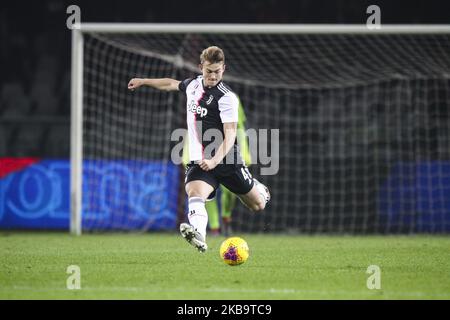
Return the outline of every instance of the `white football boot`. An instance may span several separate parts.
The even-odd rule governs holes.
[[[203,236],[191,225],[187,223],[181,223],[180,226],[180,232],[184,239],[190,244],[195,247],[196,247],[199,252],[205,252],[207,249],[207,245]]]

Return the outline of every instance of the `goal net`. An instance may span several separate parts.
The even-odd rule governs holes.
[[[252,28],[213,29],[204,26],[161,29],[120,28],[118,24],[113,28],[83,28],[82,107],[82,228],[86,230],[109,229],[175,229],[183,216],[183,167],[173,162],[171,134],[177,129],[185,128],[186,111],[184,95],[176,92],[162,92],[148,88],[129,92],[126,85],[131,77],[169,77],[181,80],[198,74],[199,55],[204,48],[215,44],[224,50],[227,64],[224,79],[239,96],[246,114],[248,129],[279,129],[278,154],[272,154],[272,166],[277,160],[279,169],[275,175],[261,175],[261,169],[271,164],[261,163],[257,150],[252,150],[255,162],[249,170],[271,189],[272,199],[264,213],[252,214],[239,202],[232,214],[233,230],[243,232],[298,232],[373,233],[450,232],[450,29],[446,26],[434,32],[425,28],[399,32],[393,26],[387,32],[335,27],[327,29],[293,26],[283,31],[269,25]]]

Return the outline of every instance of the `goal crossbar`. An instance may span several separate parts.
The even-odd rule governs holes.
[[[369,29],[367,25],[361,24],[342,24],[338,25],[328,24],[221,24],[167,23],[83,23],[74,27],[83,32],[124,33],[225,33],[241,33],[256,34],[260,33],[269,34],[339,34],[343,33],[354,34],[423,34],[450,33],[450,25],[391,25],[381,25],[379,29]]]

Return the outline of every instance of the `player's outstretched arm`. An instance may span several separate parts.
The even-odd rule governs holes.
[[[174,79],[168,78],[157,78],[153,79],[143,78],[134,78],[129,81],[128,85],[128,89],[132,91],[142,86],[148,86],[159,90],[168,91],[177,91],[180,81]]]

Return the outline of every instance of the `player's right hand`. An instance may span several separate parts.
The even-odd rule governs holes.
[[[138,78],[134,78],[130,80],[128,84],[128,89],[132,91],[137,88],[141,86],[143,83],[142,79]]]

